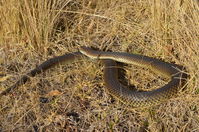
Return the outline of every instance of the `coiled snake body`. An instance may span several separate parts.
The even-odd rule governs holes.
[[[110,93],[115,96],[124,101],[136,107],[153,105],[168,99],[175,95],[179,90],[185,83],[187,75],[184,71],[184,67],[178,65],[165,62],[150,57],[139,55],[125,53],[119,52],[111,52],[97,51],[87,47],[81,47],[80,52],[76,52],[65,54],[65,55],[52,58],[44,62],[40,65],[25,75],[21,77],[21,79],[14,84],[14,85],[0,93],[0,96],[5,95],[12,90],[25,83],[29,78],[34,76],[39,73],[46,70],[55,65],[62,62],[66,62],[70,63],[85,56],[94,59],[99,59],[103,60],[104,66],[104,79],[105,85]],[[133,64],[142,67],[148,68],[155,72],[164,76],[171,79],[165,86],[158,89],[150,91],[144,91],[140,92],[131,90],[122,85],[118,80],[118,70],[115,61],[121,62],[129,64]]]

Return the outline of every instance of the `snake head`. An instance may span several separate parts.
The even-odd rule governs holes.
[[[81,53],[89,57],[90,58],[94,59],[98,59],[101,53],[100,52],[100,51],[93,50],[92,48],[89,48],[85,46],[81,46],[83,47],[79,47],[81,48],[79,49]]]

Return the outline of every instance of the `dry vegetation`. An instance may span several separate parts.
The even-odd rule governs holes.
[[[199,20],[199,0],[123,0],[119,1],[109,0],[12,0],[0,0],[0,92],[12,85],[22,75],[42,62],[50,58],[70,52],[77,51],[79,47],[83,45],[90,46],[103,50],[121,51],[142,54],[186,66],[187,70],[190,75],[186,88],[180,91],[178,95],[170,100],[159,105],[146,108],[134,108],[120,102],[116,99],[110,96],[105,90],[102,77],[102,65],[98,62],[93,62],[88,60],[82,61],[67,65],[60,65],[31,79],[32,80],[20,87],[11,94],[4,96],[0,99],[0,131],[103,131],[148,131],[155,132],[166,131],[170,132],[174,131],[199,132]],[[161,78],[157,79],[157,74],[150,74],[150,71],[131,66],[127,66],[126,71],[129,82],[140,88],[148,88],[159,87],[165,83]]]

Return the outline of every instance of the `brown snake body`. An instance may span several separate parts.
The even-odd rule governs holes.
[[[31,71],[25,75],[11,87],[0,93],[0,96],[5,95],[19,86],[25,83],[29,78],[34,76],[39,73],[59,63],[64,62],[70,63],[80,58],[87,56],[93,59],[99,59],[103,60],[104,66],[104,81],[108,91],[113,95],[126,102],[136,107],[143,106],[149,106],[163,101],[168,99],[177,94],[179,88],[183,87],[186,81],[187,75],[184,71],[184,67],[174,64],[164,62],[160,60],[145,56],[133,54],[124,53],[120,52],[111,52],[97,51],[90,48],[85,47],[81,47],[79,52],[75,52],[66,54],[62,56],[55,57],[44,62],[36,68]],[[131,90],[122,85],[118,80],[118,69],[115,61],[121,62],[129,64],[133,64],[142,67],[148,68],[155,72],[164,76],[170,78],[170,81],[164,86],[158,89],[150,91],[144,91],[140,92]]]

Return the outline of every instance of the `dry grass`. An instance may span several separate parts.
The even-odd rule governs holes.
[[[1,91],[10,86],[22,75],[42,62],[51,57],[74,51],[77,51],[78,47],[85,45],[105,50],[120,51],[127,51],[131,53],[137,53],[162,59],[169,62],[174,62],[186,66],[187,70],[190,75],[187,87],[182,90],[177,97],[170,100],[159,105],[147,108],[133,108],[127,105],[121,103],[110,96],[105,90],[102,78],[102,66],[97,62],[83,61],[68,65],[61,65],[54,68],[31,79],[31,81],[22,86],[13,93],[0,99],[0,131],[94,131],[148,131],[155,132],[166,131],[170,132],[174,131],[195,132],[199,131],[199,45],[199,4],[198,0],[159,0],[151,1],[147,0],[137,1],[139,0],[106,1],[94,0],[92,1],[86,0],[1,0],[0,5],[0,90]],[[145,71],[129,65],[126,69],[129,81],[139,87],[145,88],[152,87],[158,87],[164,83],[164,81],[158,80],[155,74],[149,74],[151,71]],[[49,98],[49,103],[43,103],[40,102],[41,97]],[[52,97],[53,90],[58,90],[57,95]]]

